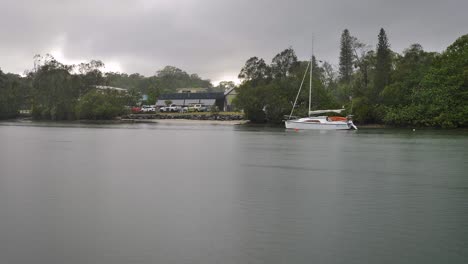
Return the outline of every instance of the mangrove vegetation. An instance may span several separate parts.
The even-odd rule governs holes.
[[[342,33],[340,45],[339,64],[336,70],[330,63],[322,61],[314,56],[312,62],[313,76],[312,109],[346,108],[346,114],[352,114],[358,124],[370,123],[397,126],[415,126],[451,128],[468,126],[468,35],[461,36],[442,53],[426,52],[420,44],[413,44],[400,54],[391,50],[391,46],[385,30],[381,29],[377,37],[378,43],[375,49],[361,42],[346,29]],[[293,49],[289,48],[275,55],[269,65],[262,58],[254,57],[247,60],[239,75],[242,82],[238,89],[237,105],[244,110],[247,118],[256,122],[281,122],[285,116],[289,115],[302,80],[305,87],[309,86],[309,78],[304,78],[308,62],[298,60]],[[306,116],[308,107],[308,89],[303,89],[299,95],[294,115]]]
[[[346,114],[352,114],[358,124],[370,123],[397,126],[413,126],[455,128],[468,126],[468,35],[461,36],[441,53],[425,51],[420,44],[412,44],[401,53],[393,52],[388,36],[383,28],[376,35],[377,44],[374,48],[364,43],[345,29],[340,37],[339,64],[335,66],[317,56],[300,61],[291,47],[280,52],[268,63],[263,59],[255,56],[247,59],[238,76],[241,82],[236,88],[238,96],[234,100],[237,109],[243,110],[245,117],[254,122],[281,123],[290,113],[301,83],[305,87],[299,94],[294,115],[303,117],[307,114],[309,99],[308,87],[311,80],[313,85],[311,105],[313,109],[346,108]],[[175,92],[177,88],[205,88],[208,92],[228,90],[236,85],[232,82],[222,82],[215,88],[209,80],[186,72],[174,66],[167,66],[148,77],[136,73],[130,74],[103,71],[104,63],[98,60],[72,65],[63,64],[50,55],[35,55],[33,68],[22,75],[0,72],[0,119],[16,118],[22,109],[30,113],[34,119],[51,120],[96,119],[111,119],[128,113],[130,107],[138,103],[154,104],[160,94]],[[100,89],[98,87],[117,87],[125,90]],[[312,78],[304,77],[312,66]]]

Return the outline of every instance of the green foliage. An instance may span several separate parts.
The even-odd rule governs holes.
[[[189,88],[191,87],[196,88],[200,87],[205,88],[211,88],[212,86],[210,80],[204,80],[200,78],[197,74],[190,74],[178,68],[171,66],[166,66],[166,67],[156,72],[155,76],[153,80],[154,80],[156,86],[169,91],[173,91],[177,88]]]
[[[297,56],[296,56],[294,51],[291,47],[287,49],[286,49],[278,54],[272,59],[271,67],[271,73],[274,78],[280,78],[289,76],[290,74],[298,64]]]
[[[110,118],[115,116],[115,112],[121,114],[124,105],[132,105],[135,101],[136,94],[130,91],[128,94],[119,95],[117,101],[110,91],[100,92],[110,97],[104,101],[98,101],[99,97],[93,98],[99,103],[92,107],[83,103],[91,101],[90,95],[97,93],[95,86],[104,84],[104,77],[100,70],[105,65],[100,61],[93,60],[88,63],[83,63],[76,65],[66,65],[59,62],[49,55],[44,56],[36,55],[34,58],[34,69],[28,73],[26,77],[22,77],[9,74],[0,74],[0,117],[11,117],[16,115],[19,109],[31,110],[32,115],[34,119],[55,120],[71,120],[77,118]]]
[[[434,53],[429,53],[424,51],[421,45],[417,44],[413,44],[403,52],[403,56],[397,56],[395,65],[395,69],[392,73],[391,79],[395,81],[385,87],[381,94],[382,99],[385,104],[390,106],[403,105],[407,105],[411,103],[413,92],[413,90],[420,87],[420,83],[424,76],[427,74],[434,59],[435,55]]]
[[[372,106],[369,101],[370,100],[366,97],[356,97],[358,98],[353,98],[352,103],[352,113],[354,116],[354,120],[360,123],[365,123],[370,122],[373,120],[372,111]]]
[[[116,117],[124,114],[127,112],[125,108],[125,103],[127,99],[125,95],[120,93],[116,91],[108,90],[103,91],[97,90],[90,91],[82,97],[81,97],[76,106],[76,115],[78,119],[105,120],[112,119]]]
[[[173,92],[178,88],[204,88],[213,89],[210,80],[200,78],[197,74],[190,74],[174,66],[166,66],[162,69],[157,71],[154,76],[146,77],[137,73],[131,74],[110,72],[105,74],[104,79],[105,86],[106,85],[137,91],[142,94],[148,94],[150,101],[155,99],[152,95],[157,97],[160,94],[166,92],[168,93]]]
[[[210,108],[210,113],[215,116],[218,116],[220,111],[218,106],[214,105],[213,104]]]
[[[22,100],[25,94],[20,94],[25,91],[24,86],[19,76],[10,74],[4,74],[0,69],[0,119],[12,118],[16,117],[21,106]]]
[[[211,81],[202,79],[196,74],[189,74],[173,66],[168,66],[158,71],[155,76],[145,77],[137,73],[129,74],[112,72],[103,74],[101,70],[104,66],[103,62],[96,60],[76,65],[64,65],[48,54],[44,56],[38,55],[34,56],[34,69],[29,72],[26,77],[0,72],[0,118],[9,118],[17,116],[20,109],[31,110],[33,118],[48,120],[71,120],[77,118],[110,118],[115,116],[123,105],[129,106],[138,104],[142,94],[148,94],[147,104],[154,104],[161,93],[166,92],[174,92],[176,88],[201,87],[212,89]],[[119,96],[117,101],[113,102],[115,98],[111,95],[110,100],[102,101],[101,95],[95,93],[96,85],[102,85],[126,88],[128,92],[123,96]],[[83,105],[83,102],[89,102],[93,100],[100,101],[98,106]],[[83,97],[88,101],[82,101]]]
[[[447,128],[468,126],[468,35],[464,35],[451,44],[444,53],[434,59],[432,66],[427,72],[419,85],[413,88],[411,100],[411,104],[401,107],[394,107],[390,109],[385,118],[385,121],[391,124],[402,125],[435,126]]]
[[[105,85],[110,86],[128,89],[129,90],[134,90],[143,93],[147,92],[145,88],[152,81],[152,78],[146,78],[138,73],[130,74],[114,72],[107,72],[104,79]]]
[[[279,123],[283,120],[285,115],[289,115],[295,99],[299,87],[306,71],[308,62],[300,62],[295,60],[294,51],[289,48],[275,56],[271,66],[264,65],[263,60],[256,57],[250,58],[246,63],[239,76],[246,77],[238,89],[238,95],[235,101],[236,106],[244,110],[246,118],[254,122],[264,122]],[[324,107],[336,107],[337,104],[330,90],[326,89],[324,84],[325,76],[325,70],[319,67],[315,58],[313,58],[313,83],[312,108],[316,109]],[[296,105],[294,115],[307,115],[309,98],[309,78],[305,78],[303,86]],[[272,71],[274,74],[270,77],[264,74],[264,69],[277,69]]]
[[[325,61],[322,65],[314,56],[312,64],[312,109],[328,109],[345,105],[349,114],[353,114],[358,123],[382,123],[399,126],[468,127],[468,35],[461,36],[441,54],[425,52],[419,44],[413,44],[400,55],[392,52],[385,31],[381,29],[376,50],[369,50],[346,30],[342,33],[339,69],[335,72],[334,67]],[[125,106],[135,105],[143,94],[148,94],[148,104],[153,104],[161,93],[174,92],[176,88],[203,87],[211,91],[225,91],[235,87],[233,82],[222,82],[216,87],[212,87],[211,82],[172,66],[168,66],[156,72],[154,76],[146,77],[139,74],[111,73],[101,73],[104,63],[96,60],[76,65],[64,65],[49,55],[43,56],[36,55],[34,59],[34,68],[25,77],[0,72],[0,118],[11,118],[17,116],[20,109],[32,110],[33,117],[38,119],[65,120],[79,118],[108,119],[125,112]],[[262,58],[253,57],[247,60],[239,75],[242,82],[236,89],[238,95],[234,102],[236,107],[243,110],[246,117],[255,122],[281,122],[284,115],[289,115],[309,61],[298,61],[293,48],[288,48],[277,54],[268,66]],[[309,99],[309,78],[304,78],[303,88],[298,97],[294,115],[299,116],[307,115]],[[115,94],[109,91],[97,92],[94,85],[106,85],[129,89],[127,94]]]
[[[375,51],[369,50],[346,30],[342,34],[341,43],[339,76],[335,74],[332,66],[325,62],[321,67],[313,57],[313,73],[312,109],[321,109],[339,107],[346,104],[348,114],[352,114],[357,123],[382,123],[398,126],[425,126],[451,128],[468,126],[468,35],[462,36],[441,54],[424,51],[420,44],[413,44],[400,55],[391,51],[386,32],[381,28],[378,38],[378,44]],[[236,102],[237,106],[243,109],[247,118],[257,122],[280,122],[283,116],[289,114],[308,62],[301,62],[285,71],[285,67],[278,67],[288,60],[287,54],[293,54],[292,50],[288,49],[277,55],[269,67],[261,58],[253,57],[248,60],[238,76],[244,80],[238,89],[239,94]],[[301,93],[299,94],[294,115],[301,116],[307,115],[308,105],[308,91],[309,81],[306,77]],[[354,63],[356,70],[351,69]]]
[[[149,105],[155,105],[158,98],[160,94],[160,89],[159,89],[154,85],[150,85],[152,86],[148,87],[148,98],[146,103]]]
[[[242,109],[243,109],[246,118],[254,122],[265,122],[266,118],[265,113],[263,109],[266,104],[265,97],[268,91],[262,86],[253,86],[251,81],[247,81],[240,85],[238,89],[239,93],[237,97],[234,100],[235,105]]]
[[[225,92],[231,89],[236,87],[235,83],[232,81],[222,81],[214,88],[214,92]]]
[[[94,88],[95,85],[104,85],[105,81],[101,70],[104,66],[104,62],[97,60],[92,60],[88,63],[81,63],[75,66],[78,70],[79,73],[78,77],[81,83],[79,87],[78,87],[80,95],[84,95],[89,91]]]
[[[351,104],[347,104],[348,111],[353,114],[357,122],[364,123],[383,123],[396,126],[419,126],[442,127],[447,128],[468,126],[468,80],[468,35],[462,36],[444,52],[440,54],[425,52],[419,44],[413,44],[400,55],[391,52],[385,31],[381,29],[379,36],[379,42],[375,53],[370,51],[358,61],[358,70],[353,74],[350,86],[340,85],[337,94],[341,101],[348,91],[354,96]]]
[[[374,80],[374,87],[372,95],[372,101],[378,101],[378,97],[385,87],[390,84],[390,79],[392,63],[392,53],[390,49],[390,44],[388,43],[388,39],[385,31],[382,27],[378,36],[378,42],[376,54],[376,60]]]
[[[32,116],[38,119],[63,120],[69,120],[74,118],[74,108],[76,101],[79,96],[80,88],[82,84],[78,78],[70,73],[72,69],[70,66],[62,64],[52,58],[42,65],[33,76],[32,93],[33,100],[32,107]]]
[[[353,72],[353,51],[352,42],[353,40],[348,29],[345,29],[342,34],[341,36],[340,47],[339,68],[340,80],[345,83],[349,83],[351,80],[351,76]]]
[[[284,120],[284,116],[288,114],[291,110],[291,105],[288,97],[287,96],[289,88],[285,88],[286,86],[282,86],[281,82],[275,81],[270,83],[267,87],[264,87],[269,91],[266,95],[266,103],[264,108],[266,117],[267,120],[272,123],[280,123]]]
[[[238,78],[246,81],[253,81],[255,82],[269,77],[271,73],[271,71],[270,67],[268,67],[263,59],[259,59],[256,57],[252,57],[246,61],[245,65],[241,70],[238,76]]]
[[[349,95],[356,97],[360,97],[364,96],[370,98],[374,96],[373,93],[374,82],[373,77],[375,74],[376,56],[376,52],[372,51],[365,51],[357,63],[358,69],[354,74],[349,87],[350,91]]]

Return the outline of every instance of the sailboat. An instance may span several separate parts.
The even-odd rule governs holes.
[[[303,130],[348,130],[353,129],[357,130],[357,127],[353,123],[352,116],[343,117],[339,116],[314,116],[327,113],[341,113],[346,109],[335,109],[319,110],[311,111],[312,78],[313,69],[312,65],[313,57],[313,51],[312,54],[311,59],[306,69],[297,95],[290,114],[288,118],[285,122],[285,127],[288,129]],[[310,68],[309,95],[309,110],[308,112],[309,116],[307,117],[295,119],[291,119],[300,93],[309,68]]]

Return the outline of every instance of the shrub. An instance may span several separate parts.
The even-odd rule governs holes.
[[[112,91],[96,91],[94,90],[89,92],[81,98],[77,104],[76,109],[76,114],[78,119],[106,120],[115,118],[116,117],[125,114],[127,111],[124,102],[128,99],[123,95],[119,94],[118,92]]]

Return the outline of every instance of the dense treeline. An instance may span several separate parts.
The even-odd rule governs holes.
[[[174,92],[176,88],[201,87],[211,90],[222,90],[233,83],[223,82],[217,87],[213,87],[210,80],[202,79],[196,74],[189,74],[173,66],[168,66],[156,72],[154,76],[146,77],[139,74],[111,73],[103,73],[102,69],[104,65],[101,61],[93,60],[87,63],[81,63],[77,65],[66,65],[59,62],[50,55],[43,56],[37,55],[34,58],[34,69],[26,72],[25,76],[3,73],[0,69],[0,119],[13,118],[19,115],[19,110],[30,110],[34,119],[51,120],[98,119],[110,119],[123,114],[128,111],[128,107],[139,103],[154,104],[161,93]],[[110,86],[127,89],[126,93],[120,93],[110,90],[97,90],[95,86]],[[139,102],[143,94],[149,95],[147,101]]]
[[[250,58],[240,72],[239,77],[243,81],[238,90],[239,93],[235,101],[239,108],[243,109],[247,118],[255,122],[261,122],[266,121],[278,123],[282,121],[284,116],[290,112],[295,98],[301,83],[304,85],[297,102],[297,107],[295,114],[300,115],[306,115],[308,107],[309,89],[304,87],[309,87],[310,78],[303,78],[305,73],[309,71],[309,67],[312,67],[313,75],[312,82],[314,89],[312,93],[312,104],[314,108],[333,108],[339,106],[338,102],[333,96],[332,92],[326,87],[332,81],[323,67],[319,67],[314,56],[311,66],[308,62],[299,62],[293,49],[289,48],[274,56],[270,65],[266,64],[263,59],[255,57]]]
[[[3,73],[0,68],[0,119],[12,118],[17,116],[19,110],[27,101],[27,96],[29,89],[30,85],[29,80],[21,77],[21,76],[13,74],[7,74]]]
[[[346,29],[341,36],[341,48],[339,58],[339,66],[337,72],[329,63],[318,61],[314,56],[312,65],[313,75],[312,109],[324,109],[345,106],[348,114],[353,114],[357,123],[379,123],[399,126],[468,127],[468,35],[461,36],[441,54],[424,51],[421,45],[414,44],[399,54],[391,50],[385,30],[381,29],[378,35],[378,43],[375,50],[361,42]],[[298,89],[302,81],[305,88],[309,86],[309,77],[303,79],[308,63],[299,61],[290,47],[275,56],[269,66],[263,59],[253,57],[247,60],[239,75],[242,82],[238,89],[239,93],[237,100],[238,106],[244,109],[247,118],[253,121],[281,122],[284,116],[290,113]],[[306,116],[308,106],[308,88],[301,90],[294,115]]]
[[[35,56],[35,68],[24,77],[30,84],[29,89],[26,89],[27,98],[24,102],[26,106],[21,109],[30,109],[32,114],[33,118],[44,120],[72,120],[82,118],[99,118],[110,119],[122,114],[125,110],[125,102],[136,102],[138,95],[130,93],[120,93],[110,90],[98,90],[95,85],[101,85],[105,83],[105,77],[101,71],[104,64],[100,61],[93,60],[88,63],[83,63],[76,65],[66,65],[59,62],[49,55],[44,57],[40,56]],[[95,100],[96,103],[86,109],[86,102],[92,100],[91,98],[103,100]],[[104,105],[106,109],[104,114],[101,113]],[[113,102],[119,102],[118,106]]]
[[[339,67],[335,69],[331,64],[313,57],[311,66],[308,61],[299,61],[293,49],[289,48],[277,54],[268,65],[262,58],[253,57],[247,60],[239,75],[242,82],[238,88],[238,96],[235,101],[238,108],[243,109],[247,118],[256,122],[270,122],[279,123],[290,113],[301,83],[303,87],[298,97],[294,116],[306,116],[309,99],[308,87],[311,80],[313,85],[311,108],[324,109],[345,107],[358,123],[379,123],[399,126],[468,127],[468,34],[461,37],[440,54],[424,51],[421,45],[413,44],[400,54],[393,52],[386,33],[382,28],[377,36],[378,43],[375,49],[361,42],[346,29],[340,37]],[[176,88],[197,87],[207,88],[211,91],[222,91],[235,87],[233,82],[222,82],[214,88],[210,81],[172,66],[167,66],[148,78],[139,74],[103,73],[104,63],[94,60],[76,65],[65,65],[47,55],[34,57],[34,68],[22,76],[0,71],[0,119],[17,117],[19,110],[31,110],[35,119],[68,120],[80,118],[93,119],[108,119],[120,115],[140,100],[142,94],[148,94],[148,100],[143,103],[154,104],[160,93],[174,92]],[[96,85],[114,86],[127,89],[127,93],[118,93],[105,90],[96,91]],[[312,79],[303,75],[309,71],[312,66]]]
[[[155,72],[154,76],[146,77],[137,73],[132,74],[109,72],[105,74],[104,83],[105,85],[123,88],[130,90],[137,91],[144,94],[148,94],[150,98],[150,104],[153,104],[159,94],[175,92],[176,88],[207,88],[210,90],[216,90],[208,79],[203,79],[196,74],[190,74],[174,66],[167,66],[162,69]]]

